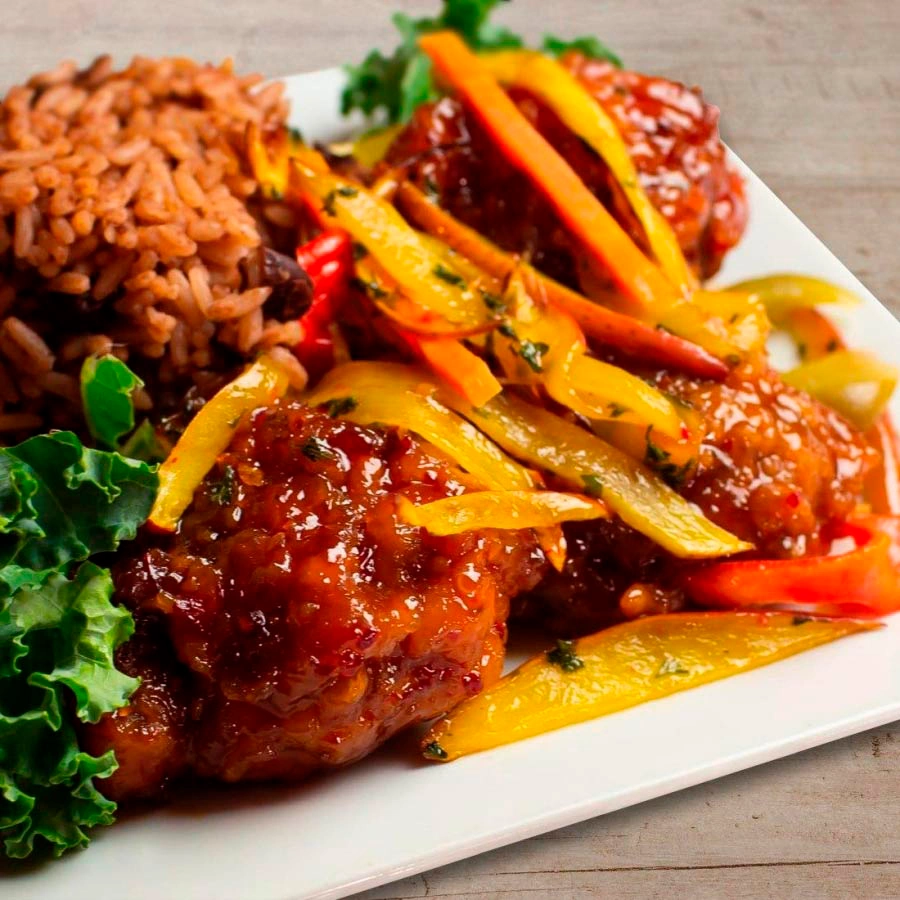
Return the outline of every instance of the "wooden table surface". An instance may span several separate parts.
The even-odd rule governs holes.
[[[704,86],[707,97],[723,109],[722,133],[735,149],[880,298],[900,313],[900,2],[894,0],[596,0],[516,0],[503,10],[503,20],[533,39],[546,30],[565,35],[596,32],[633,67]],[[365,894],[366,900],[425,897],[671,898],[900,898],[900,738],[894,725],[466,861]],[[155,0],[4,0],[0,5],[0,88],[69,56],[84,62],[104,51],[123,61],[134,53],[187,55],[208,60],[232,55],[240,69],[286,74],[358,59],[372,45],[392,46],[389,14],[398,7],[423,15],[437,4],[391,0]]]

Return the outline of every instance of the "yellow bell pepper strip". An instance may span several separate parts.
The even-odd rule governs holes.
[[[442,328],[459,328],[448,323],[442,318],[421,308],[400,293],[396,282],[368,258],[364,257],[356,262],[356,270],[367,294],[379,310],[392,320],[397,338],[417,357],[426,363],[442,382],[475,406],[481,405],[500,392],[502,388],[484,360],[452,337],[439,337]],[[408,325],[412,316],[419,316],[419,325],[430,326],[431,336],[419,333]],[[388,306],[383,298],[392,298],[393,306]]]
[[[227,449],[238,423],[245,414],[270,403],[285,394],[290,381],[283,368],[268,356],[262,356],[243,373],[216,393],[191,420],[159,470],[159,490],[148,520],[151,526],[161,531],[171,532],[176,529],[182,515],[191,503],[196,490],[215,463],[218,456]]]
[[[755,295],[747,292],[698,289],[693,293],[689,304],[682,302],[678,310],[673,311],[671,320],[663,318],[662,325],[688,312],[697,325],[695,340],[702,340],[707,348],[726,356],[729,349],[741,356],[763,353],[772,326],[765,307]],[[690,326],[677,324],[672,327],[684,327],[686,335],[690,332]]]
[[[352,144],[350,155],[364,166],[373,167],[383,159],[394,140],[403,128],[403,125],[393,125],[369,131],[355,139]]]
[[[433,444],[452,458],[486,488],[493,490],[528,490],[534,487],[534,478],[528,470],[507,456],[487,437],[436,399],[433,379],[417,368],[396,363],[359,361],[346,364],[329,372],[308,396],[306,401],[313,406],[325,405],[330,412],[363,425],[381,424],[408,429]]]
[[[687,295],[697,287],[697,281],[684,256],[672,227],[653,205],[642,187],[628,148],[613,120],[579,80],[556,60],[535,51],[509,50],[479,54],[487,68],[501,84],[520,87],[537,97],[553,111],[567,127],[584,141],[603,159],[642,226],[655,259],[669,279]]]
[[[770,318],[776,325],[781,326],[786,315],[793,310],[810,308],[821,305],[832,304],[843,306],[854,306],[861,302],[859,297],[854,292],[817,278],[789,273],[782,273],[743,281],[732,285],[724,290],[753,294],[765,306]]]
[[[489,312],[478,292],[460,272],[431,248],[390,203],[376,196],[359,185],[335,175],[300,171],[300,189],[320,202],[324,217],[349,232],[356,241],[361,243],[395,282],[404,294],[424,309],[458,326],[478,326],[490,319]]]
[[[281,128],[266,139],[256,123],[248,123],[245,139],[246,152],[255,179],[259,182],[263,195],[270,199],[282,199],[288,192],[291,180],[291,160],[296,160],[309,169],[319,172],[327,172],[329,168],[327,163],[320,153],[312,148],[306,146],[292,132],[285,128]]]
[[[839,350],[819,358],[805,363],[781,375],[785,383],[805,391],[849,420],[858,428],[864,431],[872,427],[885,410],[898,381],[898,368],[882,362],[871,354],[860,351]]]
[[[451,395],[440,395],[442,400],[466,417],[508,453],[538,468],[548,470],[575,487],[601,499],[627,524],[645,535],[676,556],[684,558],[707,558],[732,555],[752,548],[751,544],[742,541],[706,518],[699,509],[675,492],[659,477],[629,456],[578,426],[505,392],[477,410]]]
[[[518,269],[530,294],[564,310],[573,316],[588,337],[602,344],[611,346],[648,364],[685,372],[700,378],[723,379],[729,372],[728,366],[704,349],[675,335],[592,302],[498,248],[476,231],[463,224],[432,202],[410,182],[403,182],[397,190],[397,201],[404,213],[419,227],[442,240],[463,256],[497,279],[507,279]]]
[[[471,51],[457,34],[448,30],[421,36],[419,46],[431,60],[437,72],[458,94],[493,139],[500,151],[535,184],[553,206],[560,218],[594,259],[610,272],[620,289],[640,307],[668,306],[678,298],[678,291],[655,265],[645,256],[602,204],[589,190],[570,166],[528,121],[499,85],[484,62]]]
[[[581,521],[609,517],[609,511],[603,503],[590,498],[573,494],[548,491],[482,491],[468,493],[417,506],[405,498],[398,498],[397,510],[400,519],[410,525],[425,528],[429,533],[440,536],[455,534],[477,529],[494,528],[508,530],[549,527],[570,521]]]
[[[723,609],[751,609],[772,608],[825,616],[883,616],[900,610],[900,569],[891,554],[896,553],[900,520],[871,516],[864,519],[842,523],[832,529],[832,538],[851,538],[856,548],[842,554],[795,559],[732,561],[708,565],[685,577],[684,586],[689,595],[700,605]]]
[[[466,701],[438,721],[422,739],[422,753],[429,760],[447,761],[590,720],[748,671],[847,636],[877,628],[877,624],[850,620],[800,619],[790,614],[695,613],[691,612],[646,617],[627,622],[576,641],[559,641],[554,649],[531,659],[480,694]]]
[[[650,428],[675,442],[682,438],[684,425],[670,400],[643,380],[623,369],[587,356],[585,339],[578,325],[568,313],[552,306],[539,306],[525,288],[520,273],[516,272],[511,278],[503,301],[509,318],[494,337],[495,352],[506,375],[519,383],[541,383],[554,400],[578,414],[594,420],[612,419],[639,424],[643,430]]]

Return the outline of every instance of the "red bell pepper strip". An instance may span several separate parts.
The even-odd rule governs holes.
[[[856,548],[839,555],[813,557],[791,560],[756,560],[715,563],[696,570],[684,578],[687,592],[701,606],[730,610],[777,609],[822,616],[880,617],[900,610],[900,569],[897,558],[900,547],[900,519],[887,516],[871,516],[839,524],[830,533],[834,539],[851,538]]]
[[[330,229],[323,232],[296,250],[296,260],[309,276],[313,284],[313,299],[310,307],[300,320],[304,330],[303,337],[295,349],[296,354],[313,377],[318,377],[334,364],[334,342],[331,327],[346,296],[353,270],[352,243],[348,233],[339,229]]]

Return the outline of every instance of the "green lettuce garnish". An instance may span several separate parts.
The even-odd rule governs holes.
[[[135,421],[132,395],[135,389],[143,386],[142,381],[122,362],[113,355],[88,357],[83,364],[81,374],[81,392],[86,421],[92,437],[105,447],[117,449],[122,438],[134,429]]]
[[[111,604],[112,584],[110,573],[89,562],[82,565],[71,580],[54,573],[39,587],[23,588],[0,605],[0,830],[6,854],[17,859],[30,855],[39,837],[51,845],[55,854],[89,843],[85,828],[112,823],[115,804],[100,795],[92,780],[109,776],[117,766],[112,751],[97,758],[79,750],[70,708],[82,722],[96,722],[102,715],[123,706],[139,682],[115,670],[112,653],[133,633],[133,621],[127,611]]]
[[[401,43],[389,57],[374,49],[359,65],[347,67],[348,80],[342,96],[342,113],[346,115],[357,109],[367,115],[382,111],[386,124],[408,122],[418,106],[438,96],[432,77],[431,63],[419,49],[416,42],[421,35],[444,29],[454,29],[475,50],[509,49],[523,47],[523,40],[511,31],[490,21],[491,14],[503,0],[444,0],[439,16],[414,19],[402,13],[395,14],[391,20],[401,35]],[[557,56],[569,49],[577,49],[589,56],[607,60],[620,67],[620,59],[594,37],[585,37],[567,41],[548,35],[544,39],[542,50]]]
[[[35,436],[14,447],[0,448],[0,841],[8,857],[24,858],[43,843],[57,855],[88,843],[87,829],[112,822],[115,804],[102,796],[93,780],[110,776],[117,765],[112,751],[95,758],[78,747],[77,721],[89,723],[124,705],[139,683],[115,668],[114,652],[134,631],[130,613],[112,603],[113,585],[110,571],[85,560],[90,556],[115,550],[122,541],[132,539],[149,514],[159,484],[155,468],[115,452],[86,448],[71,431]],[[107,437],[117,442],[128,429],[116,431],[130,414],[115,400],[115,409],[102,427]],[[109,402],[109,396],[91,389],[84,392],[86,407]],[[88,377],[95,379],[97,368],[91,368]]]

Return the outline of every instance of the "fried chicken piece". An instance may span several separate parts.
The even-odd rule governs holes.
[[[755,555],[762,558],[788,558],[828,552],[820,536],[824,525],[845,519],[862,500],[865,477],[877,462],[877,455],[861,434],[841,417],[806,394],[784,384],[775,372],[740,368],[719,384],[666,374],[658,377],[658,387],[693,407],[702,417],[706,431],[696,469],[680,491],[712,520],[755,545]],[[644,583],[660,594],[669,611],[687,602],[677,589],[678,577],[688,563],[675,559],[620,522],[590,522],[565,525],[569,554],[564,573],[550,573],[536,590],[516,603],[519,614],[537,620],[555,633],[571,636],[592,632],[623,619],[619,604],[624,592],[635,583]]]
[[[483,531],[438,538],[396,520],[394,499],[401,494],[419,503],[461,493],[472,483],[450,460],[413,435],[359,427],[290,402],[259,411],[240,431],[196,497],[176,536],[156,542],[116,573],[118,595],[141,617],[161,615],[179,663],[192,674],[189,696],[190,766],[197,775],[227,780],[300,778],[311,770],[357,761],[403,727],[436,716],[500,676],[510,598],[535,585],[544,569],[544,558],[530,533]],[[110,781],[110,790],[121,796],[154,790],[154,771],[147,766],[147,783]],[[105,733],[116,750],[125,730],[107,727]]]
[[[705,103],[700,92],[670,81],[620,69],[570,52],[563,61],[615,121],[629,149],[642,184],[652,202],[672,224],[686,258],[704,278],[717,271],[726,252],[738,242],[746,225],[747,209],[741,177],[728,165],[718,131],[718,109]],[[568,284],[575,284],[578,265],[569,234],[551,208],[526,179],[501,156],[479,125],[453,97],[421,106],[390,148],[384,165],[405,169],[411,179],[432,195],[436,194],[443,207],[509,251],[525,253],[538,268]],[[643,233],[621,189],[600,158],[561,122],[550,109],[524,90],[511,89],[510,94],[524,114],[555,147],[641,246],[647,248]]]

